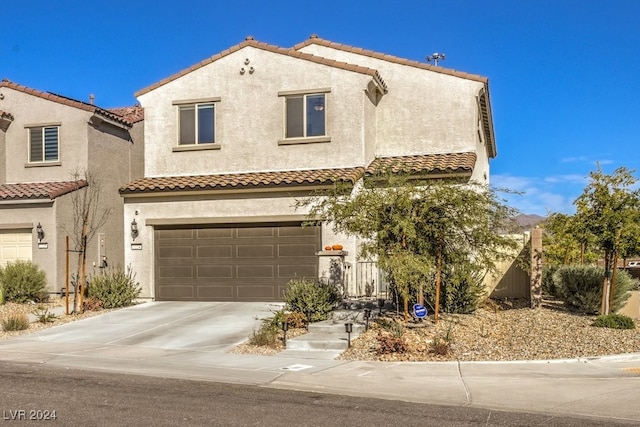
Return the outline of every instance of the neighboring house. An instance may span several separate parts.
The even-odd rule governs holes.
[[[66,284],[66,238],[74,228],[72,194],[83,191],[88,183],[72,179],[75,173],[83,174],[86,169],[101,182],[100,209],[111,209],[111,216],[89,244],[87,254],[88,274],[97,273],[105,258],[110,265],[124,265],[123,216],[123,203],[117,188],[143,175],[143,110],[139,107],[109,110],[54,94],[25,87],[4,79],[0,84],[0,265],[15,260],[32,260],[46,272],[50,292],[60,291]],[[71,273],[75,272],[77,254],[69,252]]]
[[[281,300],[287,281],[294,277],[330,276],[333,259],[344,269],[349,295],[360,293],[357,239],[335,234],[329,225],[300,227],[307,213],[295,208],[295,201],[315,190],[331,187],[338,181],[353,184],[379,168],[401,162],[423,177],[447,177],[489,183],[489,159],[496,155],[487,78],[330,42],[314,37],[290,49],[265,44],[248,37],[245,41],[136,93],[145,113],[145,177],[120,188],[125,204],[125,222],[136,230],[125,230],[125,259],[133,268],[143,288],[142,296],[159,300],[207,300],[222,301]],[[345,252],[321,251],[326,245],[342,244]]]

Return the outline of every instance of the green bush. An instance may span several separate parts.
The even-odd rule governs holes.
[[[12,315],[2,320],[1,324],[4,331],[17,331],[24,330],[28,329],[29,325],[29,320],[27,316],[23,314],[18,315]]]
[[[592,326],[603,327],[617,329],[635,329],[635,323],[633,319],[625,315],[612,313],[608,315],[601,315],[597,317]]]
[[[605,275],[604,269],[596,266],[573,265],[559,267],[552,277],[558,293],[567,308],[572,311],[589,314],[594,314],[600,311],[602,299],[603,282]],[[630,296],[629,291],[636,286],[635,281],[625,271],[619,270],[616,275],[616,283],[611,313],[619,310],[625,303]]]
[[[469,264],[458,265],[450,271],[443,275],[441,285],[440,306],[441,312],[448,313],[468,314],[475,311],[480,303],[486,296],[486,290],[483,284],[484,273],[479,267]]]
[[[338,290],[335,286],[324,281],[304,279],[293,279],[288,282],[285,294],[285,309],[293,312],[310,313],[310,322],[326,320],[340,298]]]
[[[88,297],[94,298],[100,300],[103,308],[114,308],[128,306],[140,295],[141,290],[138,282],[135,281],[135,276],[129,267],[125,272],[121,267],[109,268],[101,274],[92,277],[87,288]]]
[[[40,302],[45,300],[48,296],[46,292],[46,275],[43,270],[31,261],[25,261],[20,260],[7,263],[5,267],[0,270],[0,281],[4,290],[6,301],[20,303],[32,301]]]
[[[559,266],[545,266],[543,270],[542,279],[542,289],[543,295],[548,297],[555,298],[562,298],[555,284],[554,279],[554,274],[557,270]]]
[[[3,284],[0,281],[0,305],[6,304],[5,303],[5,292]]]

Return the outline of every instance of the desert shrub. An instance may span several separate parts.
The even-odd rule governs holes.
[[[8,332],[11,331],[17,331],[24,330],[28,329],[29,325],[29,321],[28,317],[24,314],[17,315],[11,315],[1,321],[2,326],[3,330]]]
[[[599,313],[601,307],[603,284],[605,274],[604,269],[596,266],[574,265],[569,266],[560,266],[554,274],[553,279],[558,293],[563,302],[571,311],[589,314]],[[629,291],[633,289],[636,285],[634,280],[625,271],[619,270],[616,275],[616,283],[611,311],[614,312],[620,309],[625,303],[630,296]]]
[[[406,341],[402,336],[397,336],[392,333],[384,331],[379,331],[376,337],[377,342],[376,353],[379,355],[397,353],[403,353],[407,352],[408,348]]]
[[[102,309],[103,307],[102,301],[95,297],[87,297],[87,298],[83,300],[83,311],[98,311]]]
[[[46,275],[43,270],[31,261],[25,261],[20,260],[7,263],[5,267],[0,270],[0,281],[4,290],[6,301],[21,303],[32,301],[41,301],[46,300],[47,296],[46,289]]]
[[[616,329],[635,329],[635,323],[633,319],[625,315],[612,313],[608,315],[601,315],[597,317],[592,326],[611,328]]]
[[[308,323],[309,323],[305,313],[298,312],[291,312],[287,313],[285,317],[288,323],[290,328],[299,328],[301,329],[307,327]]]
[[[140,295],[141,290],[138,282],[135,281],[135,276],[132,272],[130,267],[125,270],[120,267],[109,267],[106,271],[101,274],[92,277],[87,288],[88,297],[92,297],[102,301],[102,308],[114,308],[128,306]]]
[[[4,287],[0,281],[0,305],[6,304],[5,303],[5,292]]]
[[[287,287],[285,293],[285,306],[288,311],[310,314],[310,322],[326,320],[340,298],[338,290],[335,286],[324,281],[305,279],[292,279],[287,283]]]
[[[274,316],[262,320],[262,323],[258,331],[253,331],[252,335],[249,339],[249,344],[257,346],[265,346],[274,348],[277,347],[279,335],[284,321],[287,320],[287,315],[283,309],[278,311],[274,312]]]
[[[431,344],[431,352],[435,354],[444,356],[449,354],[453,340],[453,324],[450,324],[444,334],[438,335],[435,336]]]
[[[43,306],[39,305],[31,312],[36,318],[38,322],[43,323],[48,323],[53,322],[57,319],[56,315],[50,312],[48,308]]]
[[[443,275],[442,281],[440,301],[440,308],[442,312],[449,313],[467,314],[473,312],[477,309],[479,304],[486,297],[486,290],[483,284],[484,271],[475,265],[467,264],[458,265],[450,271]]]
[[[543,270],[542,277],[542,291],[545,296],[553,298],[560,298],[560,295],[554,281],[554,274],[558,268],[558,266],[545,266]]]

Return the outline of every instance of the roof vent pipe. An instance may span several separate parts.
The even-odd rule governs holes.
[[[89,94],[89,103],[92,105],[94,105],[94,101],[95,97],[94,94]]]

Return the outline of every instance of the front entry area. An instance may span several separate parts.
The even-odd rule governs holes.
[[[298,223],[248,224],[156,227],[154,232],[155,300],[163,301],[282,301],[287,282],[292,278],[318,278],[318,259],[315,253],[321,249],[320,226],[304,226]]]

